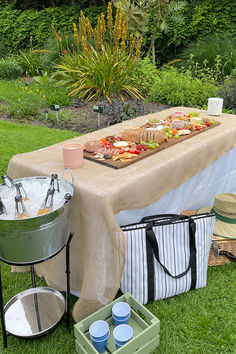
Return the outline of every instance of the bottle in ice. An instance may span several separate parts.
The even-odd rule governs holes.
[[[29,199],[25,190],[22,184],[23,183],[16,183],[15,186],[16,188],[17,196],[22,196],[23,200],[26,201]]]
[[[38,211],[38,216],[44,214],[48,213],[53,210],[53,198],[55,190],[51,185],[48,190],[45,198],[42,204],[40,209]]]
[[[58,177],[58,175],[56,174],[51,174],[51,178],[50,185],[51,186],[57,191],[60,192]]]
[[[2,177],[2,179],[3,179],[6,186],[10,188],[13,187],[14,187],[14,183],[12,179],[6,174],[5,173]]]
[[[19,218],[20,219],[25,217],[29,215],[28,214],[26,210],[25,205],[24,205],[22,196],[18,195],[15,198],[15,212],[16,218]]]
[[[7,210],[0,196],[0,215],[6,214],[7,216]]]
[[[66,193],[62,199],[59,203],[58,206],[59,208],[63,207],[63,205],[69,201],[72,197],[70,193]]]

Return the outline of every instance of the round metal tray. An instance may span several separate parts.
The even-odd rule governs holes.
[[[65,299],[61,293],[54,289],[46,287],[37,287],[35,288],[28,289],[19,293],[10,299],[5,306],[4,309],[6,328],[8,332],[15,336],[26,338],[34,338],[46,334],[57,326],[61,320],[65,312]]]

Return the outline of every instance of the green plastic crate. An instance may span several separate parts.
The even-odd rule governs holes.
[[[148,354],[153,352],[158,347],[160,338],[159,339],[160,321],[129,293],[125,294],[83,320],[79,322],[74,326],[75,336],[76,337],[75,344],[76,350],[78,354],[96,354],[98,353],[93,345],[89,335],[89,327],[95,320],[106,320],[110,329],[110,333],[107,350],[104,353],[130,354],[135,353],[142,354]],[[113,338],[113,330],[114,328],[112,314],[112,306],[116,303],[121,301],[127,302],[131,308],[131,315],[129,320],[129,324],[132,328],[134,334],[133,339],[117,350]]]

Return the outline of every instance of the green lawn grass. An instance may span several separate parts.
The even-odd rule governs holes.
[[[160,339],[160,345],[154,353],[177,354],[192,354],[207,353],[211,354],[222,353],[236,353],[236,311],[236,277],[235,264],[216,267],[210,267],[208,271],[208,279],[206,288],[195,290],[172,298],[149,303],[146,307],[161,320]],[[73,132],[56,130],[40,127],[34,127],[9,123],[0,121],[0,169],[1,175],[6,171],[9,160],[14,154],[35,150],[79,135]],[[69,335],[64,321],[53,332],[43,337],[32,340],[17,338],[10,335],[8,339],[8,347],[5,351],[1,349],[3,345],[2,337],[0,331],[0,353],[19,354],[75,353],[73,329]],[[30,273],[10,273],[10,265],[1,264],[4,299],[4,303],[19,292],[31,287]],[[45,286],[45,281],[36,277],[37,286]],[[77,299],[71,296],[71,308]],[[74,322],[71,317],[71,329]]]
[[[25,152],[36,150],[74,137],[80,134],[70,131],[66,131],[34,126],[19,124],[14,124],[10,122],[0,121],[0,171],[1,175],[6,171],[10,159],[13,155]]]

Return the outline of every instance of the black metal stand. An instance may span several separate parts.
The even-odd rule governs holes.
[[[68,332],[70,332],[70,243],[74,234],[75,233],[70,233],[66,246],[66,277],[67,281],[66,300],[66,323]]]
[[[30,271],[31,275],[32,285],[34,289],[36,286],[34,267],[34,264],[38,264],[43,262],[54,257],[66,246],[66,281],[67,285],[66,290],[66,324],[68,332],[70,332],[70,245],[72,238],[74,234],[72,231],[69,235],[67,242],[61,249],[61,250],[52,256],[37,262],[30,264]],[[2,332],[3,338],[4,348],[7,348],[7,333],[6,328],[4,311],[3,292],[1,276],[1,266],[0,269],[0,311],[2,327]],[[40,315],[39,317],[38,305],[37,294],[34,294],[34,298],[35,310],[37,319],[37,323],[39,331],[41,330]],[[13,264],[19,266],[29,265],[29,264],[17,264]],[[2,259],[3,262],[12,265],[8,262],[4,262]]]

